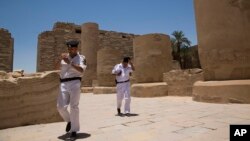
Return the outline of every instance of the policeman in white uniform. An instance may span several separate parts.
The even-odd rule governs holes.
[[[121,112],[122,100],[125,99],[125,103],[124,110],[125,115],[129,116],[130,112],[130,104],[131,100],[130,95],[130,79],[129,79],[132,73],[135,69],[132,62],[131,61],[130,57],[124,57],[122,63],[115,65],[114,69],[113,67],[112,74],[115,75],[116,75],[116,79],[117,97],[117,111],[119,116],[123,115],[122,114]]]
[[[78,50],[78,46],[79,42],[75,40],[71,40],[66,43],[68,47],[68,53],[64,53],[61,55],[61,59],[60,63],[61,67],[60,72],[60,93],[58,97],[57,104],[57,108],[64,121],[68,122],[66,128],[66,132],[71,132],[70,138],[75,139],[77,135],[75,134],[80,130],[79,119],[79,106],[78,108],[80,96],[81,78],[83,73],[86,68],[86,61],[84,56],[79,54]],[[68,105],[70,105],[70,113],[67,109]]]

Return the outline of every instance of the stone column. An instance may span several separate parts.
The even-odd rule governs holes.
[[[94,23],[84,23],[81,28],[82,32],[81,37],[81,54],[83,54],[86,58],[87,64],[87,68],[84,75],[83,82],[84,82],[83,85],[86,86],[92,86],[92,81],[97,79],[97,52],[99,48],[99,29],[98,24]]]
[[[196,20],[198,39],[199,53],[201,65],[204,71],[205,82],[199,82],[195,83],[193,92],[194,100],[200,101],[226,103],[230,102],[245,103],[249,103],[250,99],[249,91],[250,87],[250,62],[249,64],[250,56],[250,0],[194,0],[195,8]]]
[[[97,65],[97,70],[98,86],[110,87],[114,87],[115,85],[115,76],[111,74],[111,72],[113,68],[116,64],[120,63],[122,59],[122,55],[120,51],[115,49],[109,48],[103,48],[98,51],[97,60],[98,67]]]
[[[143,35],[135,38],[133,43],[134,55],[134,62],[137,71],[134,72],[136,82],[140,83],[161,82],[163,81],[163,73],[167,72],[167,71],[171,70],[172,66],[171,67],[172,62],[171,47],[170,37],[168,35],[160,34],[146,34],[148,35]]]
[[[160,34],[146,34],[148,35],[143,35],[135,38],[133,43],[134,55],[134,64],[136,68],[134,69],[136,69],[134,73],[135,81],[140,84],[133,84],[131,90],[131,96],[146,97],[165,96],[168,94],[167,91],[167,85],[163,80],[163,73],[167,72],[167,71],[171,70],[172,66],[172,62],[171,47],[170,37],[168,35]]]
[[[55,68],[55,53],[56,55],[55,46],[56,42],[55,41],[54,32],[50,31],[46,31],[40,34],[39,34],[38,38],[37,55],[37,72],[47,71],[50,70],[54,70]]]
[[[250,16],[250,1],[248,0],[195,0],[195,10],[197,27],[199,50],[199,55],[202,67],[204,71],[205,80],[225,80],[246,79],[250,79],[250,62],[249,64],[250,56]]]
[[[11,32],[10,34],[9,31],[5,29],[1,28],[0,29],[0,70],[7,71],[5,72],[9,72],[13,71],[13,62],[14,46],[14,40],[11,36]]]

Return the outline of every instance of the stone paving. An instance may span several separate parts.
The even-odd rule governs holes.
[[[80,114],[81,130],[78,135],[78,140],[93,141],[229,141],[229,124],[250,124],[250,105],[244,104],[215,104],[194,102],[191,97],[175,97],[171,96],[152,98],[132,98],[131,109],[132,116],[115,116],[116,110],[115,102],[116,98],[114,94],[103,95],[83,94],[80,101]],[[68,134],[65,134],[65,122],[25,126],[0,130],[0,141],[56,141],[67,140]]]

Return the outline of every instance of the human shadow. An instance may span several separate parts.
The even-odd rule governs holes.
[[[80,139],[82,139],[87,138],[91,136],[91,134],[85,133],[77,133],[77,136],[75,140]],[[70,139],[70,133],[66,133],[66,134],[59,136],[58,139],[60,139],[64,141],[72,141],[74,140]]]
[[[139,116],[139,114],[133,113],[128,113],[130,114],[126,114],[124,115],[128,117]]]
[[[127,117],[139,116],[139,114],[133,113],[129,113],[125,114],[121,113],[122,114],[117,114],[114,116]]]

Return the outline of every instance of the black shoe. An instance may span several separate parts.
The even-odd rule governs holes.
[[[72,132],[70,136],[71,141],[72,140],[76,140],[77,135],[76,132]]]
[[[70,131],[71,127],[71,122],[68,122],[66,126],[66,127],[65,131],[68,132]]]
[[[120,108],[117,108],[118,115],[121,115],[121,111]]]

